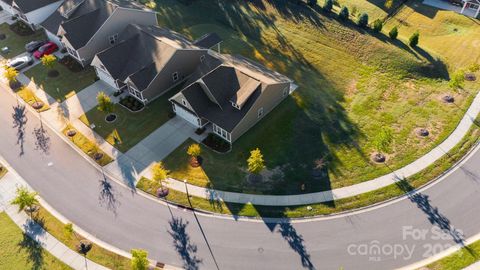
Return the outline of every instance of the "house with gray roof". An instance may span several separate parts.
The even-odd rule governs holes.
[[[115,44],[118,40],[119,33],[125,29],[130,23],[141,25],[157,25],[156,13],[151,11],[121,7],[111,2],[103,0],[65,0],[56,10],[53,14],[46,19],[42,24],[50,40],[67,49],[68,53],[80,63],[83,65],[89,64],[96,54]]]
[[[182,90],[171,98],[174,112],[195,127],[201,128],[211,124],[213,132],[227,141],[231,144],[262,119],[283,100],[296,89],[296,85],[287,77],[276,72],[270,70],[259,64],[239,56],[223,55],[209,50],[209,54],[204,60]]]
[[[8,12],[18,15],[18,17],[26,23],[33,29],[38,29],[41,22],[42,22],[46,19],[62,4],[63,0],[11,0],[2,0],[1,6]]]
[[[187,80],[197,69],[208,53],[208,48],[199,47],[184,36],[174,31],[156,26],[144,26],[131,24],[120,33],[116,44],[96,55],[91,64],[95,69],[99,78],[117,89],[125,88],[133,96],[143,103],[147,103]]]

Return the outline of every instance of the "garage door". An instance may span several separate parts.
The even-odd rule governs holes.
[[[105,82],[109,85],[115,88],[115,89],[119,89],[118,88],[115,83],[115,80],[109,75],[102,70],[96,67],[95,68],[96,72],[99,79]]]
[[[178,116],[182,117],[185,120],[196,127],[200,127],[199,122],[200,122],[197,116],[193,114],[179,106],[175,104],[174,105],[174,110]]]

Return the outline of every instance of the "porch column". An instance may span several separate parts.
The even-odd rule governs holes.
[[[479,6],[476,11],[475,16],[475,18],[477,18],[480,12],[480,6]]]
[[[460,13],[463,14],[464,11],[468,3],[468,2],[465,1],[462,8]]]

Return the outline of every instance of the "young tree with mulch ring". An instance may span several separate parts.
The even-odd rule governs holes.
[[[465,72],[462,70],[456,70],[452,75],[449,82],[449,87],[450,87],[455,90],[460,89],[464,87],[465,77]]]
[[[160,184],[160,187],[157,191],[157,196],[160,197],[164,197],[169,194],[168,193],[168,188],[164,187],[163,185],[163,181],[167,179],[170,172],[170,171],[165,168],[162,162],[156,162],[151,166],[152,179]]]
[[[77,249],[78,252],[86,257],[87,253],[92,249],[93,244],[89,241],[85,239],[81,239],[75,231],[74,231],[72,223],[66,223],[64,227],[64,234],[67,239],[71,241],[73,235],[78,242]]]
[[[37,198],[38,193],[36,192],[31,192],[25,187],[19,187],[16,191],[16,197],[12,200],[11,204],[13,205],[17,205],[18,206],[18,210],[19,212],[25,210],[29,215],[31,219],[32,217],[32,213],[36,210],[35,206],[39,204],[39,202]]]
[[[50,55],[45,55],[40,59],[43,66],[44,66],[49,69],[48,73],[46,74],[50,77],[56,77],[60,74],[59,73],[57,70],[53,69],[55,63],[57,59],[53,54],[48,54]]]
[[[131,262],[132,270],[145,270],[147,269],[149,265],[148,256],[148,252],[144,250],[138,249],[132,249],[131,252],[132,257]]]
[[[107,114],[106,120],[110,122],[109,117],[110,115],[114,116],[113,115],[112,113],[114,109],[114,105],[110,98],[106,93],[102,91],[97,94],[97,100],[98,104],[97,109]],[[116,116],[113,117],[115,118],[111,121],[115,120]]]
[[[389,128],[383,127],[373,140],[373,144],[376,151],[377,152],[372,155],[373,160],[378,163],[382,163],[386,161],[386,156],[383,154],[389,150],[389,147],[393,140],[393,137],[392,132]]]
[[[191,157],[190,160],[190,165],[193,167],[198,167],[200,166],[200,162],[201,148],[199,144],[193,144],[189,146],[187,150],[187,154]]]
[[[16,90],[20,88],[22,86],[20,82],[18,81],[17,77],[19,73],[15,68],[7,66],[4,66],[4,71],[3,76],[6,78],[9,83],[9,85],[12,90]]]
[[[266,168],[265,163],[263,156],[259,148],[253,149],[255,150],[250,151],[250,156],[247,160],[248,167],[248,171],[251,173],[250,177],[255,180],[259,177],[262,170]]]

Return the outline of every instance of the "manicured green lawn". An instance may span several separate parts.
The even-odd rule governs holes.
[[[152,132],[169,120],[168,114],[171,109],[171,105],[168,99],[171,95],[170,92],[149,103],[141,112],[131,112],[119,104],[114,104],[114,113],[118,115],[116,121],[108,124],[105,120],[106,113],[99,111],[96,107],[80,117],[80,120],[87,125],[95,124],[95,131],[108,142],[113,145],[122,152],[126,152],[147,136]]]
[[[437,261],[427,266],[429,270],[460,270],[480,260],[480,241],[478,241],[456,252],[451,255]]]
[[[75,94],[95,82],[94,80],[96,75],[92,67],[87,67],[84,71],[74,72],[70,71],[67,67],[57,62],[54,64],[53,69],[57,70],[60,75],[52,78],[48,76],[49,69],[41,64],[39,64],[26,72],[24,74],[56,100],[62,101]]]
[[[57,219],[42,207],[40,207],[39,211],[35,213],[35,218],[42,221],[43,227],[48,232],[71,249],[75,251],[78,244],[78,240],[74,236],[70,238],[66,236],[64,228],[65,224]],[[97,263],[107,267],[111,269],[115,269],[122,270],[131,269],[130,259],[124,257],[116,254],[93,244],[92,248],[87,255],[87,258]],[[78,235],[80,240],[84,238],[80,235]]]
[[[199,209],[225,214],[258,217],[284,217],[293,218],[322,215],[327,215],[360,208],[364,207],[403,195],[412,190],[420,187],[437,177],[450,168],[469,152],[468,151],[479,142],[480,136],[480,126],[473,126],[466,135],[449,153],[421,172],[405,180],[399,185],[395,184],[366,193],[344,199],[316,204],[287,207],[273,207],[244,204],[228,203],[191,196],[189,201],[185,193],[170,189],[166,200],[182,205]],[[160,186],[158,182],[142,177],[137,184],[137,188],[155,196],[156,191]],[[458,257],[439,263],[440,266],[454,264],[465,265]],[[209,184],[207,179],[199,180],[194,178],[188,178],[189,183],[193,184],[202,185]],[[201,174],[203,168],[189,168],[202,179]],[[167,161],[165,164],[168,169],[176,168],[174,164]],[[474,256],[469,256],[467,262],[471,262],[472,259],[479,260]],[[171,176],[178,176],[178,172],[174,172]],[[431,268],[434,269],[451,269],[447,267],[442,268]],[[183,157],[179,157],[182,163]],[[310,211],[307,206],[311,207]],[[182,168],[182,164],[178,167]],[[480,121],[480,116],[477,120]]]
[[[23,233],[12,220],[8,217],[6,213],[2,212],[0,215],[0,255],[0,269],[47,269],[51,270],[64,269],[72,269],[69,267],[46,251],[39,245]]]
[[[91,158],[101,166],[104,166],[108,164],[114,160],[99,148],[95,143],[90,140],[81,133],[77,131],[74,127],[70,126],[67,126],[63,131],[64,135],[68,138],[78,147]],[[72,137],[68,136],[67,134],[69,130],[75,130],[76,134]],[[104,155],[98,160],[95,160],[94,155],[97,153],[100,153]]]
[[[474,48],[480,27],[475,21],[453,12],[438,11],[437,16],[425,16],[425,11],[419,8],[419,13],[406,18],[406,25],[413,29],[420,24],[420,49],[412,49],[401,42],[391,42],[383,35],[377,35],[361,30],[349,23],[339,23],[334,16],[325,16],[308,8],[283,1],[195,1],[186,6],[174,0],[157,1],[158,19],[161,24],[195,38],[211,31],[218,32],[224,40],[222,44],[223,52],[240,54],[260,62],[292,78],[299,86],[297,91],[233,144],[233,150],[225,155],[204,152],[206,162],[204,170],[212,187],[237,191],[276,194],[291,194],[317,191],[347,186],[386,174],[413,161],[443,141],[457,124],[477,92],[479,83],[466,83],[465,90],[454,92],[447,85],[448,74],[459,67],[465,67],[480,58],[480,51]],[[251,185],[244,176],[249,151],[257,147],[261,149],[271,176],[264,184]],[[393,143],[388,152],[387,166],[374,164],[369,157],[374,151],[372,140],[383,126],[393,130]],[[363,0],[350,1],[366,7],[374,13],[387,14],[382,9]],[[426,139],[420,139],[413,133],[416,127],[427,127],[432,135]],[[445,105],[440,99],[446,93],[454,93],[456,100],[455,106]],[[403,42],[408,34],[401,26],[400,37]],[[180,148],[172,156],[183,157],[184,149]],[[421,5],[416,1],[409,1],[406,6]],[[388,21],[385,32],[394,22],[395,18]],[[327,164],[319,170],[317,164]],[[184,161],[178,159],[177,168]]]
[[[24,52],[25,52],[25,45],[31,41],[38,40],[45,40],[46,38],[43,30],[37,30],[34,34],[27,36],[21,36],[13,32],[9,29],[9,25],[5,23],[0,25],[0,34],[6,34],[6,39],[0,41],[0,49],[6,46],[9,47],[9,52],[7,53],[0,52],[1,55],[6,58],[12,58]]]

